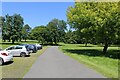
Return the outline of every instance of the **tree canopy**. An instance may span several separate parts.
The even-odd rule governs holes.
[[[72,27],[76,29],[81,33],[80,36],[83,35],[84,39],[85,37],[86,43],[87,43],[89,39],[95,38],[96,43],[97,42],[100,42],[104,44],[105,45],[103,51],[105,53],[106,53],[108,46],[114,42],[118,37],[119,36],[118,33],[120,30],[120,21],[118,11],[119,7],[118,9],[118,3],[116,2],[106,2],[108,3],[102,2],[81,2],[83,3],[76,2],[74,6],[75,7],[69,7],[67,11],[67,16],[68,22],[70,25]]]
[[[2,32],[3,40],[6,41],[4,40],[9,40],[9,43],[11,39],[13,44],[15,41],[16,39],[16,41],[20,40],[21,42],[22,33],[22,29],[24,22],[24,21],[20,14],[15,14],[11,16],[9,16],[8,14],[4,17],[2,17],[2,28],[3,28]]]

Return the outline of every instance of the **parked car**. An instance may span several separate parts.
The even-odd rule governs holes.
[[[18,56],[25,57],[26,55],[30,55],[31,52],[28,50],[30,49],[28,49],[24,46],[12,46],[4,50],[10,52],[12,54],[14,55],[12,56]]]
[[[26,47],[28,51],[32,53],[31,46],[28,44],[21,44],[18,46],[25,46]]]
[[[24,46],[28,48],[29,51],[30,49],[30,52],[35,53],[37,52],[37,49],[35,45],[33,44],[20,44],[20,46]]]
[[[36,45],[32,44],[28,44],[30,45],[30,51],[31,49],[33,53],[36,53],[37,52],[37,48]]]
[[[36,44],[37,50],[38,50],[42,49],[42,45],[38,44]]]
[[[13,59],[13,55],[7,51],[0,51],[0,65],[2,65],[6,62],[12,61]]]

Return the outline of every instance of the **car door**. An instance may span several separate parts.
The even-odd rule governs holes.
[[[15,56],[20,56],[21,51],[22,47],[16,46],[14,52],[15,50]]]

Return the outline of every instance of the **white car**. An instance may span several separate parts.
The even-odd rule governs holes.
[[[7,51],[0,51],[0,65],[2,65],[6,62],[14,60],[13,59],[13,55],[11,54]]]
[[[8,48],[4,50],[9,52],[14,56],[18,56],[25,57],[26,55],[30,55],[31,52],[28,50],[30,49],[28,49],[24,46],[10,46],[12,47],[8,47]]]
[[[36,44],[37,50],[38,50],[42,49],[42,45],[38,44]]]

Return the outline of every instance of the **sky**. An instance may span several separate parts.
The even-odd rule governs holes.
[[[3,2],[74,2],[74,0],[0,0]]]
[[[7,14],[12,15],[16,13],[18,14],[22,14],[21,15],[24,19],[24,23],[27,24],[28,24],[33,28],[37,26],[43,25],[47,25],[48,22],[55,18],[62,20],[63,20],[67,21],[66,12],[66,11],[68,8],[68,6],[73,6],[74,4],[74,2],[2,2],[2,16],[5,16]]]

